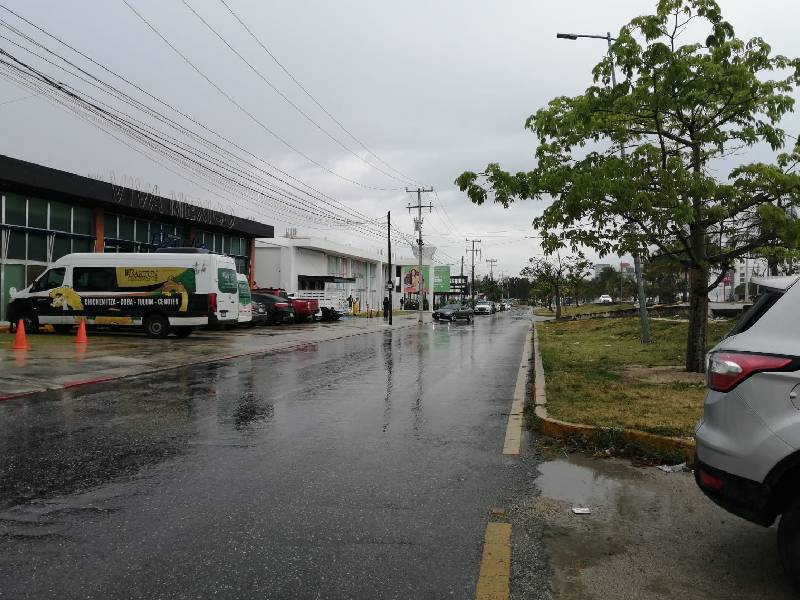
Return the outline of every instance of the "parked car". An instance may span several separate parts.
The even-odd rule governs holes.
[[[9,319],[14,326],[21,319],[27,333],[37,332],[40,325],[51,324],[57,332],[67,332],[83,318],[88,326],[118,328],[141,327],[149,338],[163,338],[171,333],[185,338],[198,326],[218,323],[235,325],[238,321],[239,305],[237,275],[234,260],[230,257],[199,251],[176,251],[166,253],[74,253],[61,257],[31,285],[20,291],[11,289],[11,301],[8,306]]]
[[[494,311],[491,303],[487,301],[480,301],[475,304],[474,313],[475,315],[482,314],[488,314],[490,315],[494,313]]]
[[[290,323],[294,321],[294,312],[288,301],[284,298],[268,294],[255,293],[251,296],[254,309],[253,313],[253,317],[256,324],[273,324]]]
[[[473,311],[467,305],[451,304],[450,305],[446,305],[433,312],[432,317],[434,321],[445,320],[453,322],[459,320],[464,320],[468,322],[472,322]]]
[[[800,303],[800,285],[796,284],[797,276],[753,278],[753,283],[766,290],[726,337],[707,356],[707,390],[703,417],[696,430],[695,478],[698,485],[705,494],[727,511],[763,526],[769,526],[780,516],[777,534],[779,555],[786,573],[800,588],[800,421],[800,322],[797,318],[797,308]]]
[[[613,300],[611,296],[609,295],[601,295],[599,299],[599,304],[612,304]]]
[[[289,294],[285,289],[279,288],[258,288],[253,290],[255,292],[272,295],[284,298],[290,305],[294,312],[294,317],[296,322],[301,322],[309,320],[314,320],[314,316],[320,308],[318,300],[314,299],[306,299],[298,298],[293,294]]]

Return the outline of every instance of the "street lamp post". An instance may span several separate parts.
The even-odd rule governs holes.
[[[650,336],[645,294],[641,263],[638,250],[633,253],[634,267],[639,303],[639,312],[641,324],[641,339],[642,343],[650,343]],[[614,39],[609,32],[604,36],[600,35],[561,33],[557,33],[556,37],[559,39],[576,40],[579,38],[603,39],[607,41],[609,58],[611,62],[611,77],[613,88],[617,85],[614,62],[611,52],[612,42]],[[623,159],[626,155],[625,146],[621,144],[620,149],[620,153]]]

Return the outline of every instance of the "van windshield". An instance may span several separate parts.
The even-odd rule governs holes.
[[[238,293],[238,283],[236,271],[232,269],[220,268],[218,270],[218,285],[220,292],[227,293]]]

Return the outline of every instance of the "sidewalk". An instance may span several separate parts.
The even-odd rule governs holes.
[[[246,355],[274,352],[342,338],[387,330],[390,326],[380,318],[359,318],[330,323],[310,323],[281,326],[268,326],[222,331],[199,330],[186,340],[173,337],[161,340],[148,339],[140,332],[90,332],[88,348],[74,344],[74,336],[45,333],[27,336],[32,349],[27,351],[12,351],[10,347],[13,335],[0,332],[0,400],[51,390],[61,389],[197,364],[220,361]],[[417,314],[394,316],[392,329],[417,326]]]

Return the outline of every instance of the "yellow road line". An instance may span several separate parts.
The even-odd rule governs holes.
[[[526,337],[522,358],[515,387],[514,397],[509,415],[505,437],[503,451],[503,455],[516,455],[520,454],[522,437],[523,413],[526,395],[526,388],[529,374],[530,364],[530,356],[532,348],[532,335],[529,333]]]
[[[489,522],[486,528],[484,546],[476,592],[476,600],[508,600],[510,591],[511,543],[511,525],[507,523],[499,523]]]

